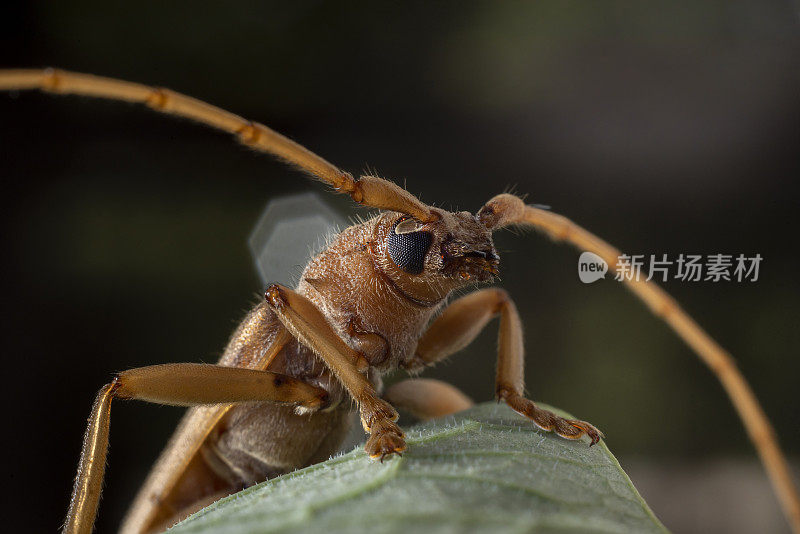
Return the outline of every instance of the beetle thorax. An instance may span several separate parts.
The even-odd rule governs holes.
[[[470,214],[441,212],[440,220],[423,226],[400,213],[386,213],[346,229],[332,240],[326,249],[313,258],[304,271],[297,289],[316,304],[345,341],[355,349],[363,353],[372,366],[383,372],[396,368],[412,358],[417,342],[432,318],[446,301],[452,291],[467,284],[489,280],[497,271],[498,259],[489,232]]]

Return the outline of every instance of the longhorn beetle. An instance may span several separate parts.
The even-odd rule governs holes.
[[[123,523],[122,532],[150,532],[170,525],[192,511],[242,487],[327,458],[342,441],[352,398],[369,437],[364,448],[374,459],[402,453],[406,446],[392,400],[428,417],[453,412],[467,403],[459,390],[438,381],[408,380],[392,387],[381,397],[381,374],[400,368],[418,371],[467,346],[494,315],[500,316],[496,384],[496,396],[543,429],[573,440],[587,436],[593,446],[603,434],[586,421],[565,419],[542,409],[523,396],[523,330],[515,305],[505,291],[490,286],[447,303],[448,296],[456,289],[493,280],[500,262],[491,237],[494,231],[513,225],[534,226],[555,239],[597,254],[611,266],[617,266],[619,251],[564,217],[527,204],[512,194],[497,194],[475,213],[450,212],[426,205],[398,185],[374,176],[354,177],[277,132],[206,103],[172,91],[114,79],[47,69],[43,70],[0,70],[0,90],[41,89],[145,104],[155,110],[185,117],[230,133],[251,148],[277,156],[365,206],[382,210],[378,215],[344,230],[306,266],[295,289],[273,283],[237,328],[218,365],[184,363],[149,366],[121,372],[98,392],[90,415],[65,528],[68,533],[91,532],[100,497],[108,444],[111,400],[118,398],[192,407],[149,476]],[[800,533],[800,501],[769,421],[730,357],[655,283],[626,279],[627,287],[686,342],[721,381],[754,443],[794,531]]]

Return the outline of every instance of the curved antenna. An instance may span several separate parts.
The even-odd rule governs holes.
[[[786,459],[779,445],[773,428],[751,388],[735,364],[732,356],[717,343],[657,284],[624,277],[624,282],[633,293],[646,304],[652,313],[666,322],[670,327],[701,359],[721,383],[735,408],[763,464],[786,517],[794,532],[800,534],[800,498],[791,476]],[[520,198],[509,194],[501,194],[489,200],[477,214],[480,221],[489,229],[496,230],[509,225],[528,225],[543,231],[556,241],[564,241],[581,250],[593,252],[599,256],[611,267],[618,265],[620,251],[565,217],[524,203]]]
[[[31,90],[38,89],[51,93],[71,94],[144,104],[157,111],[190,119],[237,136],[238,140],[245,145],[258,151],[268,153],[308,173],[319,180],[333,187],[336,192],[348,194],[357,202],[368,207],[405,213],[423,222],[431,222],[439,218],[429,207],[407,191],[393,183],[375,176],[362,176],[357,180],[349,173],[343,171],[299,144],[262,124],[251,121],[200,100],[166,89],[110,78],[51,69],[0,69],[0,90]]]

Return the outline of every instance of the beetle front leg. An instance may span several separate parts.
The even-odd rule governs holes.
[[[376,396],[359,403],[360,409],[361,422],[364,429],[370,436],[365,445],[365,451],[373,458],[378,458],[382,461],[385,457],[395,453],[400,454],[406,449],[404,433],[396,423],[399,414],[389,403]]]
[[[569,439],[578,439],[585,435],[589,436],[592,446],[603,437],[602,433],[592,425],[584,421],[566,419],[539,407],[532,401],[524,397],[524,348],[521,322],[515,305],[504,290],[497,288],[489,288],[474,292],[455,301],[437,318],[419,341],[415,357],[409,366],[413,369],[432,364],[466,347],[495,315],[500,315],[496,385],[496,395],[518,413],[530,419],[543,430],[556,432],[559,436]]]
[[[371,457],[382,459],[386,456],[404,451],[406,446],[403,432],[397,424],[398,413],[389,403],[379,397],[372,384],[358,368],[359,363],[362,359],[361,355],[345,343],[334,330],[317,307],[307,298],[288,288],[277,284],[271,284],[265,294],[266,300],[288,331],[301,343],[320,357],[339,380],[358,405],[363,429],[370,434],[365,449]]]

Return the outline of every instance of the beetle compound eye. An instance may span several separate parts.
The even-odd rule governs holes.
[[[433,238],[432,233],[425,231],[417,231],[402,233],[397,232],[398,226],[410,219],[401,219],[392,231],[388,240],[388,248],[389,256],[396,265],[404,271],[410,274],[420,274],[424,268],[425,257],[432,244]]]

